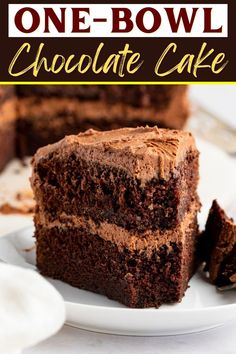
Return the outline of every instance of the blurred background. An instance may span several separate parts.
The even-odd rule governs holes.
[[[236,85],[194,85],[190,87],[190,99],[192,103],[192,113],[187,126],[193,133],[200,136],[218,146],[230,154],[236,155],[236,112],[235,108],[236,92]]]

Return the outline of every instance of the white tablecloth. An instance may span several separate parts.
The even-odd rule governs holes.
[[[57,335],[32,349],[27,350],[22,354],[236,354],[236,321],[222,327],[201,333],[181,336],[147,338],[143,337],[127,337],[99,334],[80,330],[66,326]]]

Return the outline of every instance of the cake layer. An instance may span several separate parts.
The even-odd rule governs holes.
[[[86,100],[86,101],[74,98],[63,97],[59,98],[55,97],[45,98],[32,96],[32,97],[22,98],[19,102],[19,114],[20,118],[29,121],[33,121],[38,118],[42,119],[41,125],[47,122],[53,118],[59,122],[51,122],[57,126],[63,125],[63,117],[71,116],[71,119],[74,119],[74,124],[77,124],[77,129],[82,131],[82,125],[86,123],[93,125],[98,128],[106,128],[106,125],[110,126],[113,125],[119,128],[128,126],[135,122],[139,122],[146,126],[149,123],[161,125],[162,116],[164,122],[165,112],[158,110],[154,106],[150,107],[140,107],[127,105],[123,102],[115,102]],[[178,117],[178,111],[182,106],[181,101],[178,99],[178,107],[175,107],[171,113],[170,127],[171,126],[171,120],[176,127],[175,121]],[[164,127],[169,125],[163,123]]]
[[[27,97],[44,97],[42,98],[51,97],[69,97],[82,99],[87,100],[97,100],[101,98],[101,94],[104,90],[103,86],[95,85],[20,85],[16,87],[18,97],[22,98]]]
[[[135,230],[131,232],[117,225],[106,222],[97,223],[91,218],[87,218],[83,216],[76,217],[74,216],[63,214],[57,216],[57,220],[51,221],[46,214],[36,211],[34,219],[37,228],[44,227],[46,226],[49,229],[57,227],[61,229],[73,228],[78,229],[82,224],[89,234],[94,234],[99,235],[99,237],[106,241],[110,241],[118,247],[119,251],[125,248],[127,248],[133,251],[141,251],[145,250],[147,256],[153,252],[153,251],[164,244],[168,246],[170,242],[174,243],[184,242],[186,231],[197,215],[199,207],[198,203],[193,203],[190,210],[186,215],[181,223],[174,229],[164,231],[159,229],[155,231],[150,230],[145,230],[141,235]]]
[[[188,214],[188,220],[185,224],[185,229],[179,238],[163,233],[163,243],[153,245],[152,250],[144,244],[140,247],[132,247],[128,244],[118,245],[111,236],[106,239],[101,237],[102,231],[98,228],[94,234],[87,222],[82,222],[76,226],[68,225],[44,225],[36,223],[37,265],[40,271],[44,275],[67,282],[73,286],[103,294],[130,307],[158,307],[164,303],[171,303],[180,301],[187,287],[188,282],[195,268],[195,246],[197,241],[198,227],[195,213],[191,218]],[[128,241],[131,236],[126,236]]]
[[[47,213],[51,221],[63,213],[70,215],[91,217],[97,224],[106,221],[129,230],[136,230],[141,234],[147,229],[171,229],[177,226],[189,210],[191,205],[197,198],[196,192],[198,180],[198,152],[195,147],[193,138],[189,133],[148,128],[139,128],[135,129],[125,129],[102,133],[91,131],[76,136],[68,137],[59,143],[40,149],[34,158],[32,184],[40,212]]]
[[[157,124],[161,127],[169,127],[179,129],[183,127],[189,114],[186,86],[103,86],[55,86],[26,86],[18,87],[19,103],[19,119],[17,125],[17,129],[19,137],[18,144],[18,149],[22,155],[30,155],[34,153],[37,148],[59,140],[66,135],[75,134],[91,128],[101,130],[106,130],[117,129],[123,127],[135,127],[146,124],[153,126]],[[32,142],[31,137],[33,133],[34,141]]]

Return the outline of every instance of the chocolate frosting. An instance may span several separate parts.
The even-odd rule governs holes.
[[[51,222],[44,212],[38,211],[35,216],[35,223],[45,228],[55,228],[53,227],[66,228],[70,227],[75,228],[84,227],[89,233],[97,235],[106,241],[112,242],[121,250],[127,248],[133,251],[141,251],[145,249],[146,253],[151,255],[153,250],[164,245],[168,246],[173,242],[185,244],[185,236],[191,228],[196,219],[199,208],[199,203],[197,202],[192,204],[190,211],[185,216],[182,222],[174,229],[164,231],[160,230],[153,231],[151,230],[146,230],[142,235],[142,237],[134,232],[130,232],[127,230],[114,224],[110,224],[109,222],[103,222],[97,225],[91,218],[89,219],[82,216],[78,217],[65,214],[61,214],[56,221]]]
[[[195,142],[191,133],[181,131],[153,128],[148,127],[126,128],[104,132],[100,132],[93,130],[89,130],[84,133],[67,137],[55,144],[44,147],[38,150],[34,158],[34,165],[36,165],[43,159],[48,159],[53,153],[57,154],[58,158],[65,159],[73,153],[77,155],[81,159],[92,162],[97,162],[104,165],[115,166],[125,170],[130,175],[140,180],[142,185],[153,178],[161,178],[167,180],[177,173],[178,164],[184,160],[189,152],[196,151]]]
[[[0,128],[2,124],[9,123],[9,122],[11,123],[15,121],[17,116],[17,113],[15,103],[16,103],[15,99],[9,99],[2,104],[0,108]]]
[[[35,96],[22,98],[18,100],[18,108],[20,117],[26,120],[31,120],[35,117],[40,117],[38,124],[40,125],[40,121],[43,121],[51,119],[51,125],[56,119],[61,121],[63,113],[68,114],[72,114],[82,121],[84,119],[91,119],[99,122],[100,120],[109,122],[113,122],[117,119],[122,119],[127,121],[127,127],[133,120],[137,120],[141,122],[153,122],[152,125],[161,124],[172,127],[182,127],[188,116],[188,101],[186,95],[175,95],[171,100],[167,107],[165,104],[162,108],[159,104],[157,109],[156,105],[140,106],[127,105],[123,100],[116,100],[112,102],[104,100],[83,100],[67,97],[53,97],[43,98]]]

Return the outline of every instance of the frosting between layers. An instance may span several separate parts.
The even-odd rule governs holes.
[[[39,111],[43,119],[50,117],[55,117],[59,114],[64,111],[66,115],[71,113],[69,112],[75,112],[75,114],[79,116],[92,119],[99,119],[104,118],[108,120],[113,120],[117,116],[124,116],[124,106],[122,103],[113,105],[100,101],[81,101],[75,98],[62,98],[64,97],[56,98],[42,98],[44,99],[35,98],[29,97],[31,98],[26,98],[20,99],[18,104],[19,108],[20,116],[25,119],[31,119],[38,115]]]
[[[15,96],[15,87],[10,85],[0,85],[0,101],[1,105],[6,101]]]
[[[141,234],[132,233],[125,229],[114,224],[110,224],[107,222],[103,222],[98,225],[91,218],[87,219],[84,217],[78,217],[62,214],[60,216],[57,221],[50,222],[43,213],[39,212],[35,215],[35,221],[36,227],[43,226],[41,227],[52,228],[56,227],[65,229],[69,227],[77,228],[81,227],[85,228],[89,233],[97,235],[103,239],[103,240],[112,242],[120,249],[127,248],[133,251],[140,251],[145,249],[146,253],[151,253],[153,249],[155,249],[163,245],[169,246],[171,242],[181,242],[184,246],[185,240],[185,236],[187,232],[191,227],[196,218],[199,207],[199,203],[194,203],[190,211],[185,216],[182,222],[174,229],[162,231],[160,230],[154,231],[148,230]]]
[[[6,123],[15,121],[16,119],[16,108],[15,103],[16,103],[15,99],[9,99],[2,104],[0,108],[0,127]]]
[[[20,98],[18,105],[20,116],[25,119],[31,119],[39,116],[39,111],[43,120],[48,119],[48,117],[53,117],[54,119],[63,111],[69,115],[71,111],[82,120],[85,119],[98,120],[103,119],[109,122],[114,120],[116,118],[123,118],[124,120],[131,121],[138,118],[141,121],[148,121],[154,124],[158,121],[166,120],[161,115],[168,109],[165,107],[158,111],[155,107],[140,107],[136,108],[123,103],[117,103],[113,104],[105,101],[81,101],[75,98],[46,98],[40,99],[29,97],[31,98]],[[184,99],[181,103],[187,112],[186,102],[185,104]],[[61,116],[57,118],[61,120]],[[177,103],[177,100],[172,104]],[[178,104],[180,104],[179,100]]]
[[[161,178],[167,180],[175,174],[178,164],[183,161],[188,153],[194,153],[197,158],[198,153],[193,136],[188,132],[172,130],[159,129],[156,127],[151,128],[147,127],[140,127],[138,128],[125,128],[104,132],[100,132],[93,130],[89,130],[76,136],[67,136],[62,140],[55,144],[39,149],[34,158],[34,166],[36,167],[41,160],[50,158],[51,153],[55,153],[59,159],[64,160],[68,158],[71,154],[77,155],[79,159],[83,159],[86,161],[122,168],[130,175],[140,180],[142,185],[153,178]],[[32,181],[36,178],[35,174]]]

